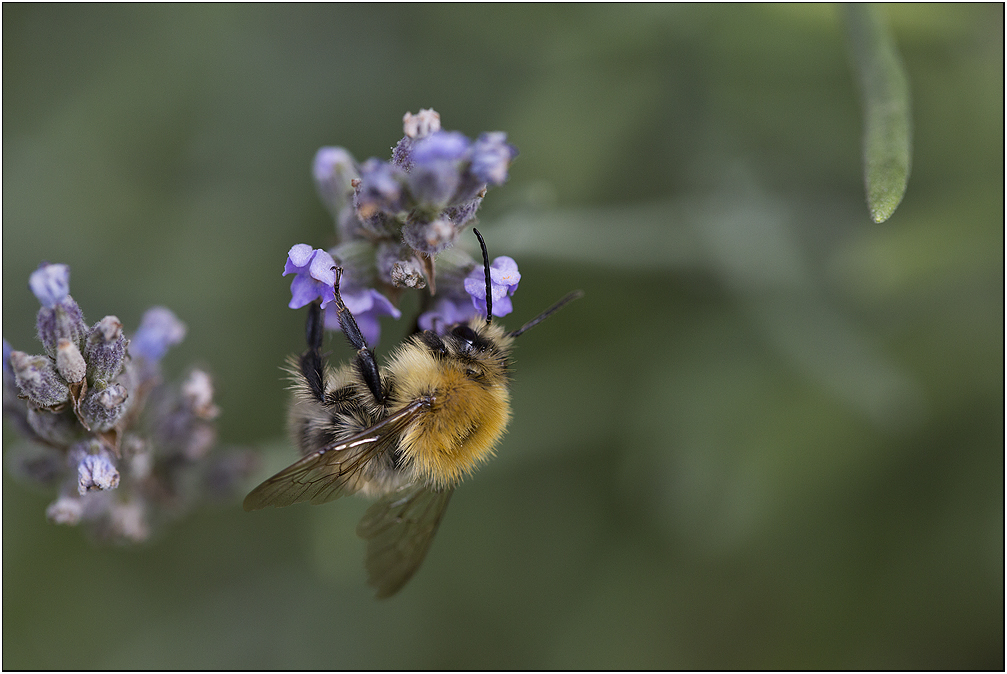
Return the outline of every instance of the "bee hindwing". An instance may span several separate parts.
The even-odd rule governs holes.
[[[369,584],[377,589],[377,598],[384,598],[395,594],[413,575],[426,555],[453,492],[453,488],[435,490],[417,483],[402,488],[384,497],[368,509],[357,528],[357,534],[368,541],[366,565]]]
[[[324,503],[359,490],[364,479],[364,469],[371,460],[383,452],[395,447],[403,430],[430,406],[427,400],[418,400],[363,431],[325,447],[303,458],[266,480],[246,496],[243,503],[244,510],[251,511],[271,506],[282,507],[306,501],[316,504]]]

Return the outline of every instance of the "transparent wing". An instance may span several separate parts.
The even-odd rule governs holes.
[[[366,565],[369,584],[377,589],[377,598],[385,598],[391,596],[404,586],[421,564],[429,548],[453,492],[453,487],[442,490],[435,490],[419,484],[414,484],[400,489],[383,498],[368,509],[357,528],[357,534],[368,541]]]
[[[243,504],[244,510],[251,511],[271,506],[282,507],[305,501],[318,505],[357,491],[363,485],[363,470],[371,459],[394,446],[401,432],[429,406],[427,401],[419,400],[355,435],[304,457],[263,482],[245,497]]]

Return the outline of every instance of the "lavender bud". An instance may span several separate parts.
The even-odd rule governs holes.
[[[407,112],[403,118],[403,127],[405,135],[394,148],[392,158],[392,163],[399,166],[408,172],[413,167],[412,152],[417,141],[439,131],[441,127],[440,122],[440,115],[432,109],[421,109],[417,116]]]
[[[390,275],[392,284],[398,287],[404,287],[416,289],[421,289],[425,288],[427,284],[422,272],[418,264],[415,260],[397,261],[392,267]]]
[[[412,166],[412,158],[411,160],[412,151],[416,141],[409,136],[405,136],[399,141],[393,149],[391,163],[407,172],[411,170]]]
[[[129,342],[122,333],[122,324],[116,317],[111,315],[105,317],[93,326],[87,338],[85,348],[85,355],[88,366],[88,375],[92,382],[109,382],[117,376],[122,369],[127,346]]]
[[[351,154],[342,147],[321,147],[316,154],[313,163],[313,174],[315,183],[319,196],[334,218],[339,218],[345,206],[351,202],[354,192],[352,181],[360,177],[354,160]]]
[[[183,446],[181,448],[182,454],[190,461],[197,461],[205,457],[216,442],[216,429],[210,424],[200,422],[193,425],[185,439]]]
[[[451,220],[458,231],[461,231],[462,227],[474,219],[476,213],[483,199],[484,190],[480,190],[477,196],[456,206],[449,207],[444,210],[444,216]]]
[[[433,255],[452,246],[457,236],[457,231],[451,221],[445,218],[438,218],[431,222],[409,221],[402,229],[402,237],[404,242],[417,251]]]
[[[168,309],[164,307],[154,307],[145,312],[141,324],[129,345],[129,353],[155,362],[160,360],[165,354],[170,346],[177,344],[183,340],[186,332],[186,326]]]
[[[117,503],[109,510],[111,532],[114,536],[124,538],[133,542],[144,542],[150,535],[150,529],[143,504],[138,501],[123,503]]]
[[[12,351],[10,357],[11,365],[15,375],[17,385],[23,394],[39,407],[53,407],[65,402],[69,396],[69,388],[57,372],[51,359],[44,356],[31,356],[19,351]]]
[[[182,395],[187,407],[196,417],[207,420],[215,418],[220,412],[219,408],[213,404],[213,392],[212,381],[208,374],[195,368],[182,385]]]
[[[68,339],[60,339],[57,344],[56,363],[56,368],[59,373],[67,382],[72,384],[79,383],[84,379],[87,369],[87,365],[77,346]]]
[[[73,526],[79,523],[84,513],[84,504],[82,499],[62,493],[57,499],[46,508],[46,516],[52,523]]]
[[[29,287],[44,308],[53,308],[64,300],[69,294],[69,267],[64,264],[51,264],[43,262],[36,271],[31,274],[29,281]]]
[[[115,489],[119,483],[120,476],[108,453],[102,450],[97,454],[85,454],[78,464],[77,468],[78,478],[78,493],[82,496],[88,492]]]
[[[403,187],[406,177],[404,171],[397,166],[383,162],[375,158],[370,158],[360,168],[360,179],[354,182],[354,206],[358,216],[365,224],[380,213],[395,214],[405,209],[405,197]]]
[[[441,131],[428,136],[416,142],[412,150],[411,157],[412,164],[408,176],[409,189],[421,211],[431,213],[439,211],[452,202],[462,182],[462,173],[469,156],[471,144],[468,138],[459,132],[445,132]]]
[[[30,405],[26,414],[26,420],[32,431],[41,439],[58,446],[65,446],[71,444],[77,437],[82,430],[76,418],[69,409],[62,412],[54,412],[44,409],[38,409]]]
[[[384,282],[399,287],[406,287],[420,289],[426,287],[426,281],[421,266],[414,258],[412,249],[399,243],[383,242],[378,246],[375,260],[379,279]]]
[[[88,331],[80,308],[70,295],[65,295],[59,303],[51,307],[44,306],[39,309],[36,321],[38,337],[50,356],[55,356],[57,345],[60,339],[68,339],[79,347],[83,346],[85,337]]]
[[[123,415],[127,408],[128,390],[120,383],[115,383],[102,390],[97,388],[89,390],[80,405],[80,413],[92,431],[100,432],[112,429]]]

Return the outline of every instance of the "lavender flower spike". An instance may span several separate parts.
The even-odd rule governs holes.
[[[323,307],[335,300],[333,287],[335,276],[333,269],[336,265],[331,255],[322,249],[312,249],[308,244],[296,244],[289,250],[284,269],[283,275],[296,274],[291,284],[291,299],[288,306],[293,309],[300,308],[321,297]]]
[[[521,277],[516,262],[512,258],[505,256],[495,258],[490,267],[491,287],[493,310],[493,315],[500,317],[508,315],[513,309],[511,297],[517,289]],[[470,295],[475,308],[485,315],[486,311],[486,290],[484,269],[480,266],[476,266],[465,279],[464,284],[465,291]]]

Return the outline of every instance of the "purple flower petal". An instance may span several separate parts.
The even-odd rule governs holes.
[[[308,305],[320,296],[318,282],[306,275],[298,274],[291,283],[291,299],[287,306],[292,309],[297,309]]]
[[[284,270],[283,275],[299,272],[309,264],[314,254],[314,249],[307,244],[296,244],[289,250],[287,259]]]
[[[144,314],[139,327],[129,344],[129,353],[140,356],[152,361],[158,361],[164,356],[170,346],[177,344],[183,340],[186,333],[186,326],[168,309],[164,307],[153,307]]]
[[[443,161],[457,162],[467,158],[472,142],[462,133],[455,131],[448,132],[444,131],[439,131],[416,141],[411,156],[414,166],[430,162]]]
[[[90,491],[115,489],[119,483],[120,476],[115,466],[105,452],[96,455],[88,454],[81,459],[78,465],[78,493],[82,496]]]
[[[380,328],[379,317],[383,315],[389,315],[396,319],[401,318],[401,313],[386,297],[376,290],[371,288],[354,289],[340,287],[340,293],[345,305],[353,316],[365,340],[370,347],[378,343],[380,336]],[[341,330],[337,310],[334,304],[326,305],[325,318],[325,328],[332,330]]]
[[[338,217],[344,205],[348,203],[354,191],[350,181],[359,177],[352,155],[342,147],[322,147],[317,152],[313,162],[312,171],[317,192],[322,200],[333,216]]]
[[[42,263],[35,272],[30,275],[29,286],[32,292],[43,306],[49,308],[56,307],[69,293],[69,267],[64,264],[54,264]]]
[[[506,142],[506,132],[490,132],[481,134],[474,144],[473,149],[471,168],[472,173],[480,180],[491,185],[500,185],[506,182],[509,165],[518,153],[517,149]]]
[[[512,258],[505,256],[500,256],[491,263],[490,269],[491,293],[493,304],[493,315],[500,317],[507,315],[512,312],[513,306],[510,297],[517,289],[520,279],[517,264]],[[476,266],[464,280],[464,288],[471,298],[475,308],[485,315],[486,309],[486,292],[485,273],[482,267]]]
[[[336,265],[331,255],[322,249],[313,249],[306,244],[297,244],[290,249],[285,265],[283,275],[296,274],[291,284],[291,299],[287,306],[294,309],[305,306],[317,298],[321,298],[323,307],[334,300],[334,292],[332,287],[335,281],[335,274],[333,269]]]
[[[422,314],[418,320],[418,324],[421,329],[434,331],[439,334],[444,334],[449,326],[465,322],[477,314],[470,297],[455,297],[447,296],[439,299],[435,302],[432,309]]]

